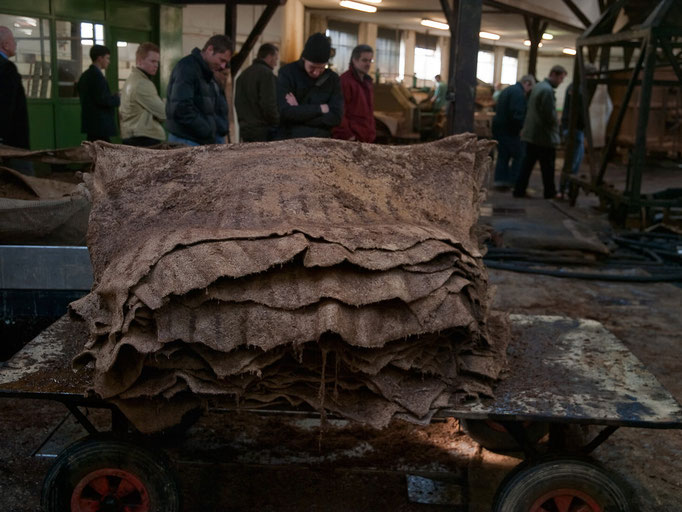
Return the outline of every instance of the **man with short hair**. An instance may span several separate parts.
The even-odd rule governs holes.
[[[81,106],[81,131],[86,134],[88,141],[100,140],[109,142],[111,137],[116,135],[115,107],[120,105],[120,97],[116,94],[112,94],[104,74],[110,62],[110,51],[107,47],[100,45],[93,45],[90,51],[91,65],[81,76],[77,85]]]
[[[508,190],[513,187],[518,176],[525,151],[524,145],[521,140],[520,133],[525,120],[527,104],[527,97],[535,84],[535,78],[531,75],[525,75],[515,84],[507,87],[500,92],[497,102],[496,112],[492,122],[492,130],[493,136],[498,143],[498,155],[494,177],[494,186]]]
[[[280,114],[280,137],[286,139],[308,137],[331,137],[332,128],[340,124],[343,113],[343,96],[341,90],[339,76],[328,68],[331,49],[330,39],[321,33],[315,33],[308,38],[300,59],[281,68],[278,76],[277,95]]]
[[[341,75],[340,79],[344,102],[343,117],[340,125],[332,129],[333,138],[366,142],[374,142],[376,135],[374,116],[374,100],[372,80],[369,73],[374,54],[372,47],[364,44],[355,47],[352,52],[348,70]]]
[[[265,43],[259,48],[255,61],[236,79],[235,98],[235,106],[238,118],[241,139],[245,142],[268,141],[274,138],[279,121],[279,112],[276,93],[277,80],[273,72],[279,60],[279,49],[271,43]]]
[[[556,147],[560,142],[559,127],[556,109],[555,89],[562,83],[568,72],[562,66],[556,65],[551,68],[548,78],[534,86],[528,101],[528,107],[521,138],[527,143],[525,156],[522,164],[520,173],[515,185],[513,193],[514,197],[525,197],[528,184],[535,163],[539,160],[542,174],[543,186],[543,196],[547,199],[556,197],[556,189],[554,177]]]
[[[152,146],[164,141],[166,137],[162,123],[166,118],[164,102],[160,97],[152,80],[159,68],[160,56],[159,48],[155,43],[145,42],[140,45],[136,52],[136,67],[133,67],[123,87],[121,95],[121,105],[119,111],[122,142],[129,145],[138,146]]]
[[[228,130],[227,112],[225,106],[225,101],[220,98],[223,92],[214,78],[214,72],[225,69],[229,64],[232,54],[232,44],[230,39],[223,35],[214,35],[207,41],[202,50],[194,48],[190,55],[183,57],[176,65],[172,72],[167,91],[166,116],[166,126],[169,132],[168,141],[181,143],[192,146],[215,143],[226,135]]]
[[[20,75],[15,64],[8,59],[16,55],[16,43],[12,31],[4,26],[0,26],[0,143],[20,148],[29,149],[29,130],[27,104],[25,92]]]

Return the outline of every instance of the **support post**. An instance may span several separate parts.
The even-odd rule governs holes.
[[[449,105],[447,130],[448,134],[472,132],[474,124],[475,96],[477,81],[476,76],[479,42],[479,36],[482,11],[482,0],[453,0],[453,6],[450,12],[452,17],[456,19],[456,23],[450,23],[451,37],[451,56],[450,77],[452,88],[449,87],[450,98],[454,96]],[[446,15],[448,11],[444,8]]]
[[[524,19],[529,37],[530,45],[530,50],[528,68],[528,73],[536,78],[536,81],[538,51],[539,45],[542,40],[542,36],[548,26],[548,22],[543,22],[540,18],[536,18],[528,16],[524,16]]]
[[[232,47],[233,53],[235,48],[237,32],[236,25],[237,27],[237,2],[234,0],[230,1],[226,1],[225,6],[225,13],[224,34],[229,37],[232,42]]]
[[[644,75],[642,80],[639,101],[639,110],[636,129],[635,145],[632,154],[630,165],[631,169],[630,177],[626,186],[625,195],[629,197],[629,210],[632,211],[638,208],[641,200],[641,186],[642,172],[645,164],[646,156],[646,136],[648,124],[652,91],[656,61],[656,40],[651,34],[647,40],[646,53],[644,63]]]

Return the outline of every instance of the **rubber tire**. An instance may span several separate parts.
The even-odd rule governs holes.
[[[492,512],[528,512],[536,501],[550,491],[566,488],[573,489],[586,493],[607,512],[633,512],[635,509],[627,486],[599,465],[588,458],[572,457],[554,457],[534,463],[523,462],[507,476],[498,489],[495,498]]]
[[[518,451],[522,449],[512,435],[507,432],[495,430],[484,420],[474,420],[460,419],[460,425],[466,434],[473,440],[486,449],[493,452],[503,452]],[[544,437],[549,431],[549,423],[533,422],[525,427],[527,436],[530,442],[534,445]]]
[[[79,440],[63,450],[44,479],[41,500],[41,511],[46,512],[67,512],[71,510],[70,502],[74,489],[85,476],[100,469],[109,468],[121,469],[130,472],[143,483],[150,498],[150,512],[180,512],[182,508],[180,491],[176,480],[165,457],[133,443],[99,435],[95,435]]]

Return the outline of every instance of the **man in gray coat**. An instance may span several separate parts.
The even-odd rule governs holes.
[[[539,159],[541,170],[544,190],[543,195],[546,199],[556,197],[556,190],[554,178],[556,147],[560,144],[559,126],[556,109],[555,89],[562,83],[568,72],[562,66],[556,65],[551,69],[548,77],[533,88],[528,103],[527,112],[522,131],[522,140],[527,142],[526,151],[518,178],[515,185],[513,193],[514,197],[525,197],[531,173],[535,164]]]
[[[279,111],[276,94],[277,81],[273,71],[279,61],[279,51],[273,44],[265,43],[259,48],[256,60],[236,79],[235,106],[238,117],[241,139],[245,142],[268,141],[274,138],[279,121]]]

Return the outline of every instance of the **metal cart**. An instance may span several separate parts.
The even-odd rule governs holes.
[[[597,321],[562,317],[512,315],[511,320],[517,334],[508,349],[508,376],[496,387],[496,399],[471,402],[438,412],[436,418],[458,418],[473,439],[492,451],[510,449],[524,452],[524,461],[509,474],[498,488],[493,512],[630,512],[635,510],[626,488],[618,478],[589,458],[589,454],[620,427],[682,429],[682,407],[629,350]],[[123,415],[114,405],[86,393],[93,374],[88,371],[73,374],[71,361],[88,337],[83,323],[63,317],[39,335],[0,368],[0,397],[60,401],[89,433],[87,437],[72,444],[61,453],[45,478],[42,500],[43,509],[48,512],[129,510],[137,512],[180,511],[181,507],[179,487],[166,457],[140,443]],[[566,446],[565,429],[572,425],[599,426],[599,433],[580,446]],[[111,410],[110,427],[107,432],[99,432],[80,408],[98,408]]]

